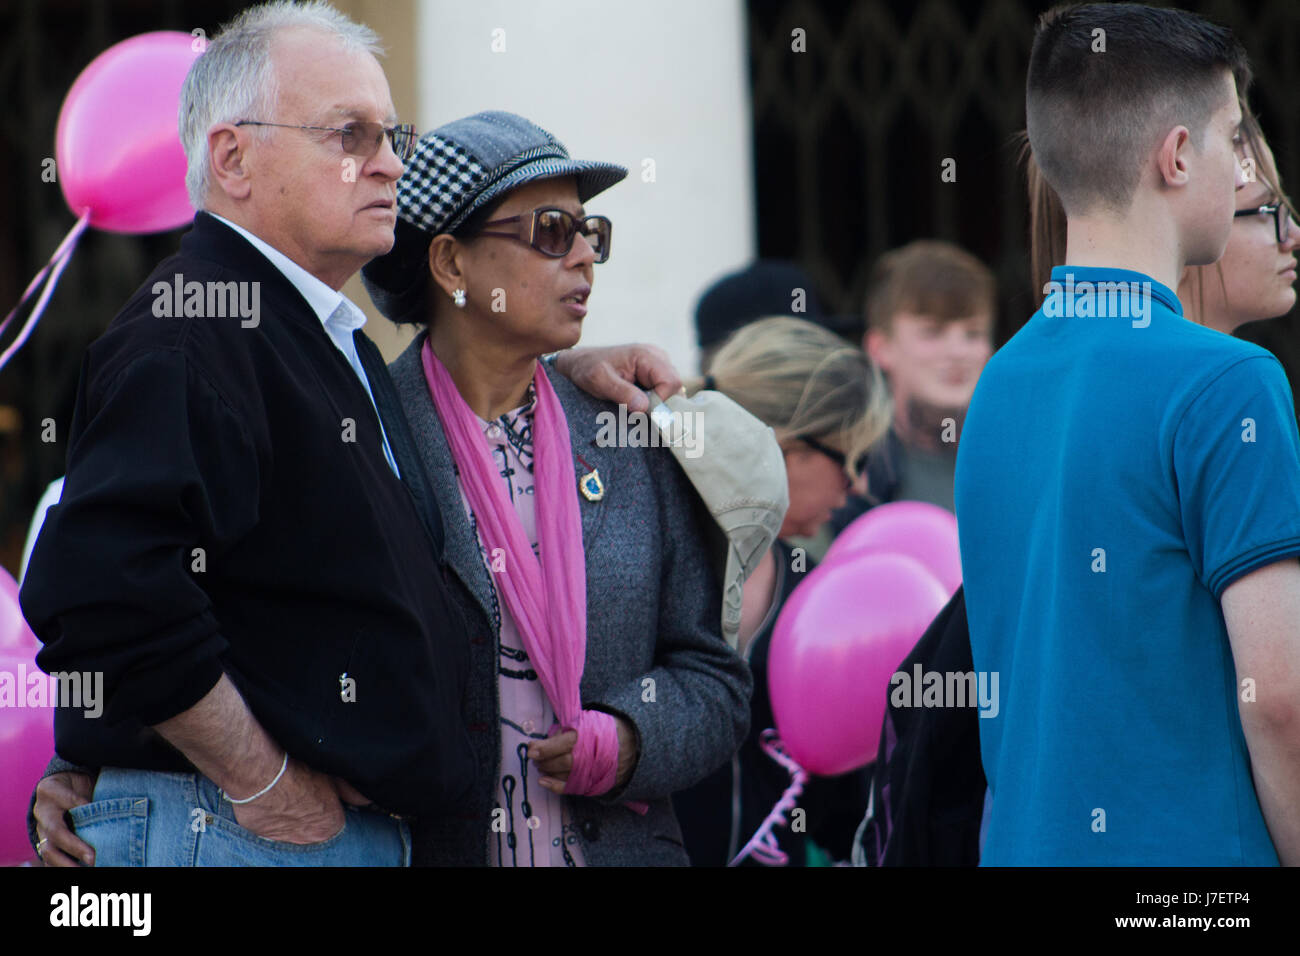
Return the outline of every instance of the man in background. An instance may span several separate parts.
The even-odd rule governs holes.
[[[868,460],[865,488],[859,488],[832,517],[825,543],[873,506],[897,500],[920,500],[954,511],[953,482],[957,449],[965,414],[980,374],[991,353],[996,304],[996,281],[991,270],[971,254],[946,241],[919,240],[884,254],[873,267],[866,296],[866,330],[862,346],[886,376],[895,408],[893,426]]]

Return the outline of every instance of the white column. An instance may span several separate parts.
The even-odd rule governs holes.
[[[481,110],[500,109],[521,114],[554,134],[575,158],[614,161],[629,168],[629,177],[586,205],[589,211],[609,216],[614,222],[612,259],[597,268],[582,344],[647,341],[665,348],[684,373],[697,369],[692,310],[700,292],[713,278],[750,260],[755,249],[746,17],[742,0],[615,0],[420,0],[417,7],[418,121],[421,132]]]

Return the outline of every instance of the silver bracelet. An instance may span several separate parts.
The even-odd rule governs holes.
[[[279,782],[287,767],[288,755],[286,750],[281,768],[274,779],[267,786],[257,793],[247,798],[239,799],[233,799],[222,789],[222,798],[228,802],[237,805],[241,805],[249,803],[263,796],[267,793]]]

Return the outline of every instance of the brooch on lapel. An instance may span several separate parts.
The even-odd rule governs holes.
[[[584,497],[590,502],[599,502],[603,497],[605,492],[598,470],[589,465],[580,455],[575,455],[583,467],[590,470],[579,478],[579,488]]]

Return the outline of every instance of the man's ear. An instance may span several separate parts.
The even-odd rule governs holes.
[[[881,329],[873,327],[869,329],[864,337],[864,349],[875,364],[884,372],[889,372],[892,366],[892,352],[890,335]]]
[[[1161,143],[1156,155],[1158,172],[1166,186],[1184,186],[1188,183],[1187,157],[1193,149],[1188,128],[1180,125],[1172,128]]]
[[[223,123],[214,126],[208,133],[208,157],[210,178],[230,199],[243,200],[249,196],[252,187],[246,152],[247,138],[233,124]]]

